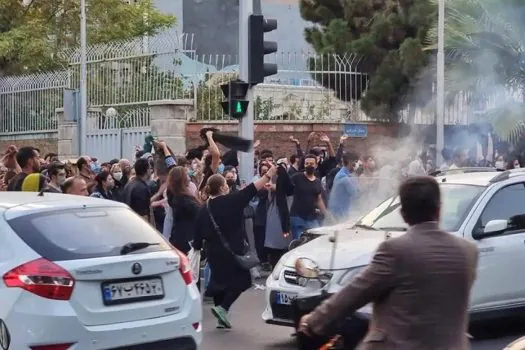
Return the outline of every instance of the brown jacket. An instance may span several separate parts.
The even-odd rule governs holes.
[[[317,334],[323,334],[327,326],[333,321],[349,315],[369,303],[373,302],[373,312],[367,336],[363,340],[360,349],[365,350],[462,350],[470,348],[467,336],[468,316],[467,310],[470,290],[476,276],[478,249],[473,243],[439,230],[437,223],[428,222],[411,227],[405,235],[384,241],[379,247],[369,266],[346,287],[319,306],[311,315],[308,321],[311,331]]]

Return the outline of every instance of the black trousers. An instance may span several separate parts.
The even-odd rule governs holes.
[[[242,293],[242,292],[226,289],[226,290],[219,292],[215,293],[214,297],[214,305],[216,306],[220,306],[226,310],[226,311],[230,311],[229,310],[233,304],[239,297]]]
[[[281,258],[287,251],[286,249],[282,249],[266,248],[266,250],[268,258],[268,263],[271,265],[272,269],[276,266],[278,262]]]
[[[254,226],[253,231],[254,229],[254,236],[256,252],[259,259],[261,263],[266,263],[268,262],[268,258],[264,244],[265,240],[265,227],[263,226]]]

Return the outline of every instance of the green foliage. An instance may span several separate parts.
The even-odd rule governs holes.
[[[461,92],[470,95],[469,104],[489,105],[483,117],[493,125],[497,134],[506,140],[515,143],[521,138],[524,130],[525,101],[523,92],[525,87],[525,56],[522,51],[525,46],[523,18],[525,11],[525,5],[522,1],[512,0],[457,0],[446,2],[445,30],[446,72],[446,92],[449,99]],[[428,31],[428,49],[434,49],[437,45],[437,23]],[[514,93],[514,98],[509,98],[509,93]]]
[[[0,0],[0,76],[41,71],[55,70],[64,66],[67,62],[61,61],[61,51],[65,48],[75,47],[79,44],[80,22],[79,0],[46,1],[34,0],[24,7],[22,0]],[[118,0],[86,0],[87,4],[88,36],[88,44],[98,44],[124,40],[145,35],[153,35],[172,26],[175,21],[175,17],[163,14],[154,7],[152,0],[140,0],[134,5],[130,5]]]
[[[323,59],[310,62],[310,69],[334,72],[344,70],[346,73],[334,73],[313,77],[326,87],[335,91],[337,97],[344,101],[361,100],[362,107],[369,116],[381,119],[386,117],[397,120],[396,111],[407,103],[419,102],[407,100],[406,96],[416,89],[421,70],[428,62],[428,53],[422,51],[423,43],[426,33],[436,17],[436,7],[431,4],[429,0],[349,0],[344,2],[328,0],[300,0],[301,16],[316,25],[305,30],[305,37],[317,53],[325,57],[335,54],[347,57],[363,57],[357,65],[351,62],[342,65],[336,59]],[[368,84],[360,84],[361,76],[347,73],[351,71],[355,71],[369,73],[370,79]]]

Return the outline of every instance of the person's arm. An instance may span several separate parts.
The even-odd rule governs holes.
[[[304,154],[302,148],[301,148],[299,140],[294,137],[295,136],[290,136],[289,138],[290,142],[294,143],[296,148],[296,153],[299,158],[303,158],[304,156]]]
[[[163,233],[162,231],[164,237],[169,240],[171,236],[173,225],[173,215],[172,208],[168,206],[168,208],[166,208],[166,213],[164,221],[163,229]]]
[[[299,331],[309,335],[316,334],[323,335],[330,325],[348,315],[351,314],[360,308],[384,295],[396,286],[396,258],[394,250],[391,246],[390,241],[384,241],[379,247],[370,264],[349,284],[345,286],[342,290],[325,301],[312,312],[301,319]]]
[[[276,174],[277,170],[277,166],[272,166],[267,172],[267,173],[255,181],[251,184],[239,191],[230,195],[231,196],[235,196],[236,199],[234,201],[236,208],[235,210],[239,208],[243,210],[257,194],[260,191],[264,189],[267,184],[271,182],[272,177]]]
[[[167,168],[169,169],[177,165],[176,160],[170,150],[166,143],[162,141],[158,143],[164,154],[164,162]]]
[[[328,150],[328,153],[330,157],[335,157],[336,154],[330,139],[326,134],[323,134],[320,139],[326,146]]]
[[[317,206],[321,212],[322,214],[326,216],[328,213],[328,212],[324,203],[323,196],[322,198],[322,193],[319,193],[317,196]]]
[[[347,136],[346,135],[342,135],[340,138],[339,143],[335,156],[337,163],[340,164],[342,160],[342,157],[344,153],[344,143],[347,138]]]
[[[219,165],[220,159],[220,151],[217,145],[213,139],[213,131],[207,131],[206,134],[207,140],[209,144],[208,150],[212,157],[210,168],[214,173],[216,172]]]

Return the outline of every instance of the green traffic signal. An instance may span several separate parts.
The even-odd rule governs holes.
[[[225,101],[221,102],[221,104],[224,114],[236,119],[240,119],[244,117],[246,115],[249,104],[249,101],[245,100],[232,100],[230,105],[229,101]]]

